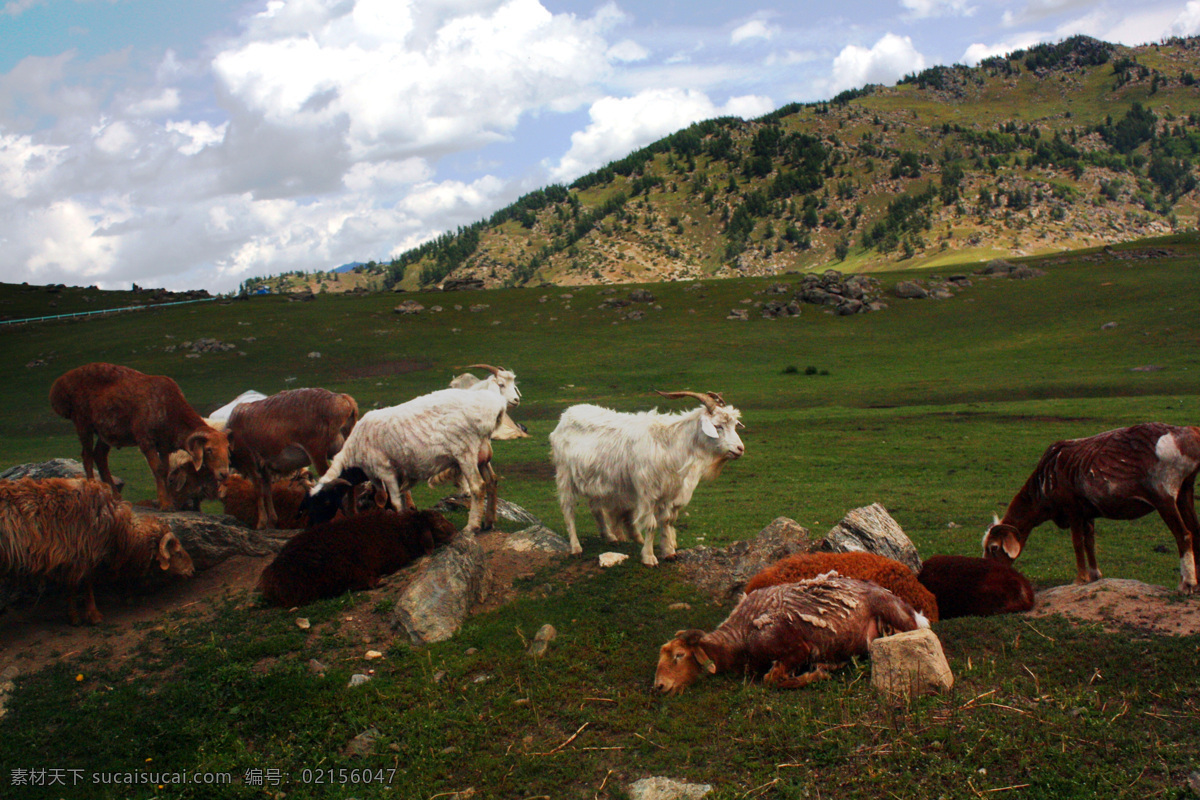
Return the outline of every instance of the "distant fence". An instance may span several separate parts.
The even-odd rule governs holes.
[[[91,316],[149,309],[213,301],[221,298],[216,297],[209,297],[182,301],[115,308],[101,309],[97,310],[17,319],[0,320],[0,325],[10,325]]]

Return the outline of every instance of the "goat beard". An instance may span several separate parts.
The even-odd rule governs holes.
[[[708,481],[714,480],[719,477],[724,467],[731,459],[727,457],[718,457],[713,460],[706,468],[704,472],[701,476],[703,480]]]

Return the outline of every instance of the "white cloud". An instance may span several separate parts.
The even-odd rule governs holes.
[[[338,13],[347,6],[317,4],[311,0],[271,3],[256,24],[269,20],[272,33],[287,32],[302,23],[302,32],[245,42],[219,53],[212,64],[218,79],[249,113],[275,125],[301,130],[345,124],[344,142],[354,159],[435,155],[482,145],[509,135],[522,115],[541,109],[567,111],[585,102],[593,84],[609,71],[608,44],[600,32],[615,17],[607,6],[592,20],[551,14],[536,0],[511,0],[440,22],[423,36],[417,21],[417,4],[412,0],[359,0],[350,13]]]
[[[207,122],[169,121],[164,126],[165,131],[176,135],[177,148],[180,153],[186,155],[195,155],[205,148],[218,144],[224,139],[228,126],[228,121],[216,127]]]
[[[427,162],[420,158],[411,158],[398,161],[387,161],[379,163],[361,162],[354,164],[347,172],[343,179],[346,188],[353,192],[360,193],[378,192],[427,181],[433,177],[433,171]]]
[[[59,164],[67,149],[63,146],[52,146],[34,143],[31,137],[25,135],[7,134],[0,132],[0,196],[5,195],[14,199],[28,197],[36,186],[47,178]]]
[[[180,106],[180,94],[177,88],[165,88],[158,95],[141,99],[130,103],[126,109],[127,113],[134,116],[154,117],[169,114],[178,110]]]
[[[1194,36],[1200,33],[1200,0],[1190,0],[1184,8],[1172,22],[1171,27],[1172,34],[1178,36]]]
[[[731,33],[730,42],[735,45],[747,41],[756,39],[769,40],[775,37],[779,30],[777,26],[773,26],[761,19],[752,19],[738,27]]]
[[[844,48],[833,61],[829,91],[834,94],[870,83],[889,84],[908,74],[924,70],[926,62],[922,54],[916,50],[910,37],[888,33],[878,40],[871,49],[851,45]]]
[[[966,0],[900,0],[901,6],[910,12],[909,17],[916,19],[920,19],[947,16],[971,16],[975,13],[976,8],[968,4]]]
[[[612,46],[607,52],[607,55],[610,59],[621,62],[635,62],[645,60],[649,55],[649,51],[641,45],[630,39],[626,39]]]
[[[571,148],[550,171],[553,180],[567,182],[694,122],[724,115],[759,116],[772,110],[776,105],[768,98],[751,96],[732,98],[722,107],[718,107],[704,93],[694,90],[670,89],[648,89],[628,98],[605,97],[592,104],[589,113],[592,122],[586,128],[571,135]]]

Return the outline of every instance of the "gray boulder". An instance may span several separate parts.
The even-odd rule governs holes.
[[[929,297],[929,293],[926,289],[915,282],[909,281],[900,281],[895,286],[893,292],[897,298],[906,299],[924,299]]]
[[[82,463],[76,460],[67,458],[56,458],[44,462],[26,463],[13,466],[0,473],[0,480],[16,480],[26,478],[40,480],[48,478],[81,478],[86,476]],[[123,488],[125,481],[118,477],[113,476],[119,491]]]
[[[660,776],[639,779],[627,787],[630,800],[700,800],[712,791],[713,787],[707,784],[691,784]]]
[[[571,551],[569,543],[553,531],[539,524],[535,524],[525,529],[507,535],[505,539],[504,548],[510,550],[518,552],[534,552],[558,555],[570,555]]]
[[[482,599],[486,569],[486,554],[472,533],[460,532],[450,543],[436,551],[427,561],[422,570],[404,591],[396,603],[391,616],[391,628],[404,631],[416,646],[451,638],[457,631],[473,605]]]
[[[915,573],[920,571],[921,561],[914,545],[901,528],[882,505],[876,503],[869,506],[851,510],[826,536],[818,549],[829,552],[870,552],[898,561],[910,567]]]

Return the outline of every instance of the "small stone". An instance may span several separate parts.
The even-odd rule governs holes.
[[[547,652],[550,642],[556,638],[557,632],[553,625],[544,624],[535,635],[533,643],[529,649],[528,654],[534,657],[541,657]]]
[[[368,675],[357,673],[352,675],[348,684],[348,688],[356,687],[364,684],[370,681],[371,677]]]
[[[308,630],[312,627],[309,619],[305,618],[298,618],[295,622],[297,628],[304,630]]]
[[[372,752],[375,742],[379,736],[379,732],[376,728],[372,727],[361,733],[355,737],[349,742],[344,751],[345,755],[351,757],[360,758],[368,755]]]
[[[668,605],[668,610],[675,611],[688,611],[692,608],[690,604],[685,602],[679,602],[671,604],[669,607]]]
[[[307,663],[311,672],[322,674],[327,670],[327,666],[318,660],[316,659],[312,659]]]
[[[365,658],[368,660],[372,660],[376,659],[383,658],[383,653],[379,651],[375,650],[368,650],[365,654]]]
[[[621,564],[629,558],[628,554],[612,552],[606,552],[599,555],[599,563],[601,567],[606,568],[612,567]]]

